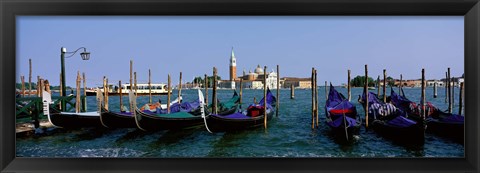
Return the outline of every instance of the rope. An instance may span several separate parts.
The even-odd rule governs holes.
[[[345,111],[342,111],[343,112],[343,116],[345,131],[345,133],[347,141],[349,140],[348,136],[348,132],[346,122],[346,118]],[[344,106],[342,103],[342,109],[344,110]],[[340,102],[343,103],[343,102],[344,101]]]
[[[206,128],[209,133],[213,133],[208,127],[208,125],[206,119],[205,110],[204,103],[204,99],[202,91],[199,88],[198,91],[199,97],[200,107],[201,115],[204,120],[204,123]]]

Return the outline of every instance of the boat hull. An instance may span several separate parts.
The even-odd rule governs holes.
[[[409,145],[413,144],[413,145],[417,144],[421,145],[424,144],[425,134],[425,129],[420,123],[418,124],[407,127],[394,127],[387,125],[383,121],[379,120],[376,120],[371,122],[371,128],[378,134],[382,136],[387,139],[391,140],[397,143],[405,144]]]
[[[103,126],[100,121],[100,116],[85,116],[77,114],[68,114],[58,113],[54,113],[49,115],[50,117],[50,122],[55,126],[61,127],[64,128],[73,128],[92,127],[103,127]]]
[[[139,129],[147,131],[171,130],[181,129],[191,127],[202,125],[204,124],[204,120],[200,115],[186,118],[169,118],[155,115],[151,115],[140,111],[137,108],[135,119],[136,125]]]
[[[101,121],[103,125],[109,128],[136,128],[135,118],[134,118],[133,114],[130,114],[114,112],[106,111],[107,112],[102,112],[101,117]]]
[[[232,119],[224,118],[217,116],[209,116],[207,120],[207,124],[210,131],[215,132],[239,131],[265,126],[264,125],[264,115],[249,119]],[[267,115],[267,121],[271,120],[273,116],[274,112],[275,111],[269,111]]]
[[[95,96],[97,95],[96,92],[91,92],[87,91],[86,94],[88,96]],[[113,93],[108,93],[109,96],[117,96],[121,94],[117,92],[111,92]],[[151,93],[151,95],[166,95],[169,93],[165,92],[161,92],[163,93]],[[136,93],[137,95],[142,96],[150,95],[150,93]],[[122,93],[122,95],[127,96],[128,96],[128,93]]]
[[[438,136],[451,139],[458,143],[464,144],[464,123],[457,123],[443,122],[436,120],[432,121],[427,121],[427,132],[434,134]]]
[[[342,126],[333,126],[327,122],[327,124],[330,128],[331,129],[331,133],[336,141],[343,143],[345,142],[349,142],[354,140],[354,135],[358,135],[361,127],[361,123],[360,120],[357,120],[355,125],[351,126],[349,126],[345,131],[345,126],[341,125]],[[341,121],[344,122],[344,120]]]

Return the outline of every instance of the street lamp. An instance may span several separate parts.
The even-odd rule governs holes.
[[[66,48],[62,47],[61,50],[61,72],[62,92],[62,96],[66,96],[66,92],[65,75],[65,58],[69,58],[73,56],[78,51],[83,48],[83,52],[79,54],[83,60],[89,60],[90,58],[90,52],[86,52],[86,48],[85,47],[81,47],[76,50],[72,52],[68,52],[67,53]],[[66,104],[65,100],[62,100],[61,103],[62,109],[66,110]],[[69,56],[65,57],[65,54],[69,54]]]

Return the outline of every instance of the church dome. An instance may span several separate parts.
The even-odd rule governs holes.
[[[259,64],[255,70],[255,73],[259,74],[263,74],[264,72],[262,68],[261,68]]]

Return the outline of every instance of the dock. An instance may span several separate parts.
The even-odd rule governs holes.
[[[26,122],[28,123],[17,123],[16,126],[16,136],[19,137],[29,136],[35,134],[35,130],[34,125],[33,123]],[[45,129],[55,127],[47,120],[41,120],[40,123],[40,129]]]

